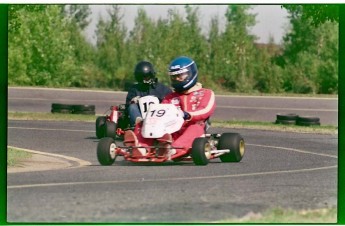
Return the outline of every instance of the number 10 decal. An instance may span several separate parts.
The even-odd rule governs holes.
[[[154,104],[154,102],[148,102],[150,103],[145,102],[144,104],[143,102],[144,108],[144,113],[146,113],[148,109],[148,107],[150,104]]]

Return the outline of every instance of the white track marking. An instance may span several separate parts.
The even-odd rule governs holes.
[[[174,181],[193,180],[209,179],[230,178],[240,177],[257,176],[261,175],[264,176],[275,174],[296,173],[313,171],[320,170],[325,170],[335,168],[337,168],[337,165],[332,166],[322,167],[315,168],[311,168],[294,170],[272,171],[264,172],[251,173],[231,175],[208,176],[196,177],[188,177],[174,178],[152,179],[143,179],[145,178],[132,180],[112,181],[100,181],[78,182],[55,183],[40,184],[36,184],[18,185],[8,186],[7,189],[24,188],[42,187],[59,186],[71,186],[78,185],[101,184],[117,184],[121,183],[154,182]]]
[[[191,177],[164,178],[160,179],[145,179],[145,178],[129,180],[113,181],[100,181],[78,182],[55,183],[37,184],[18,185],[8,186],[7,189],[26,188],[40,187],[59,186],[72,186],[76,185],[99,184],[112,184],[127,183],[150,182],[178,181],[191,180],[211,179],[228,178],[242,177],[257,176],[264,176],[278,174],[296,173],[307,172],[337,168],[337,165],[333,165],[331,166],[319,167],[299,169],[271,171],[261,172],[226,175],[211,176]],[[319,153],[315,153],[303,150],[282,147],[272,146],[253,144],[245,144],[251,146],[266,147],[267,148],[280,149],[288,151],[292,151],[300,153],[307,154],[316,155],[325,157],[338,158],[337,156]]]
[[[338,158],[338,157],[334,155],[325,154],[321,153],[318,153],[302,150],[292,148],[288,148],[275,146],[271,146],[255,144],[246,144],[244,145],[253,146],[269,148],[278,149],[282,149],[284,150],[297,152],[307,154],[322,156],[334,158]]]

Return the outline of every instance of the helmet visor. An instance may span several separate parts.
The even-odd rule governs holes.
[[[181,74],[171,75],[170,77],[171,81],[183,81],[189,76],[189,72],[185,72]]]
[[[186,68],[181,69],[176,71],[171,71],[168,73],[170,76],[171,81],[176,81],[174,80],[183,81],[191,74],[190,71]]]
[[[177,73],[169,72],[170,76],[170,78],[172,86],[178,85],[176,86],[178,86],[183,84],[188,81],[191,77],[191,72],[187,70],[183,72],[178,74]]]

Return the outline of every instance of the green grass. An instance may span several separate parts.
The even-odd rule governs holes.
[[[272,122],[263,122],[241,121],[226,121],[212,120],[212,127],[232,128],[258,129],[262,130],[283,131],[287,132],[308,133],[333,134],[338,134],[338,127],[329,125],[313,126],[308,126],[288,125],[276,124]],[[39,113],[17,112],[8,112],[8,119],[15,120],[37,120],[60,121],[76,121],[91,122],[95,122],[97,116],[93,115],[62,114],[60,113]]]
[[[21,149],[11,148],[7,148],[7,166],[10,167],[19,166],[21,162],[28,158],[31,158],[32,154],[28,152],[20,150]]]
[[[235,218],[218,222],[216,223],[337,223],[337,208],[329,208],[310,210],[294,210],[288,209],[276,208],[272,209],[262,212],[264,213],[250,213],[243,217],[239,219],[235,219]]]
[[[96,118],[96,116],[92,115],[85,115],[73,114],[53,113],[42,113],[38,112],[38,113],[18,112],[8,112],[8,119],[15,120],[38,120],[59,121],[78,121],[91,122],[95,122]]]

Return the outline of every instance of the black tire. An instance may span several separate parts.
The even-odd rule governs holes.
[[[88,115],[95,115],[95,111],[73,111],[73,114],[77,114]]]
[[[77,112],[88,111],[95,111],[95,105],[73,105],[73,110]]]
[[[106,117],[104,116],[101,116],[97,117],[95,125],[96,129],[96,137],[99,139],[103,137],[104,135],[104,125],[106,122]]]
[[[66,110],[71,110],[72,112],[73,108],[73,105],[65,104],[56,103],[52,103],[52,110],[63,110],[61,109]]]
[[[116,123],[111,121],[106,121],[104,125],[104,131],[103,129],[104,133],[103,136],[106,137],[114,138],[115,140],[116,134]]]
[[[207,165],[209,161],[210,156],[206,156],[209,155],[210,155],[209,144],[207,139],[205,138],[199,137],[201,138],[196,138],[193,142],[192,146],[192,150],[191,154],[193,161],[195,165]]]
[[[297,122],[320,122],[320,118],[312,116],[300,116],[297,118]]]
[[[315,125],[320,126],[320,122],[309,122],[297,121],[297,125],[304,126],[317,126]]]
[[[100,164],[103,165],[112,165],[114,162],[116,157],[115,152],[115,147],[116,147],[114,139],[113,139],[109,137],[103,137],[99,142],[97,146],[97,158]]]
[[[296,124],[296,120],[278,120],[277,118],[276,123],[277,124],[283,124],[292,125]]]
[[[219,140],[218,147],[218,149],[230,149],[230,153],[224,154],[220,156],[221,161],[224,162],[240,162],[242,159],[244,155],[245,151],[245,145],[244,140],[240,134],[236,133],[225,133],[223,134],[222,134]]]
[[[276,116],[277,120],[292,121],[297,120],[298,116],[297,114],[290,113],[288,114],[277,114]]]
[[[72,110],[66,109],[53,109],[52,108],[51,113],[57,113],[68,114],[72,114]]]
[[[312,116],[299,116],[296,122],[297,125],[303,126],[307,126],[320,125],[320,118]]]

